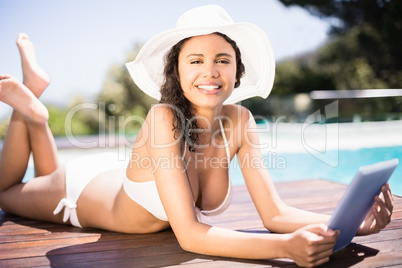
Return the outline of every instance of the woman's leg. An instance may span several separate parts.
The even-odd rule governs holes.
[[[46,108],[34,95],[27,87],[14,78],[7,75],[0,75],[0,100],[8,104],[15,109],[5,141],[0,162],[0,205],[1,209],[7,212],[30,218],[55,222],[61,222],[61,215],[54,216],[52,212],[56,206],[59,200],[65,196],[65,183],[63,170],[53,170],[51,174],[37,178],[25,184],[21,182],[27,163],[19,160],[20,154],[23,150],[25,161],[31,144],[36,141],[38,146],[31,146],[39,150],[42,140],[45,144],[49,144],[53,137],[49,135],[47,123],[48,113]],[[23,142],[17,140],[16,137],[23,138]],[[23,133],[16,133],[19,131]]]
[[[65,181],[63,172],[55,172],[58,166],[55,142],[47,123],[48,114],[46,109],[37,98],[43,93],[50,81],[49,77],[43,69],[37,64],[34,46],[26,34],[20,34],[17,39],[17,44],[20,54],[23,73],[24,85],[7,75],[0,75],[0,99],[14,108],[9,127],[3,145],[0,161],[0,207],[5,211],[27,217],[60,222],[60,216],[53,216],[52,212],[59,200],[65,196]],[[25,184],[21,183],[27,167],[31,151],[33,154],[36,176],[43,176]]]
[[[10,187],[6,190],[0,192],[0,207],[4,212],[32,219],[63,224],[63,217],[64,213],[60,213],[54,216],[53,212],[57,206],[61,199],[65,197],[66,190],[65,185],[65,173],[64,168],[60,167],[51,174],[35,178],[25,183],[19,183]]]
[[[23,81],[24,85],[30,89],[34,94],[38,99],[45,89],[46,89],[50,82],[50,79],[48,75],[38,64],[36,58],[35,49],[33,44],[25,33],[18,34],[18,37],[16,43],[19,50],[20,55],[21,59],[21,65],[23,72]]]
[[[50,79],[48,75],[37,63],[34,45],[26,34],[22,33],[18,37],[16,42],[20,53],[22,70],[23,70],[23,84],[30,89],[38,99],[50,83]],[[37,135],[37,129],[28,128],[29,134],[30,147],[33,155],[35,171],[35,176],[40,176],[47,175],[56,170],[58,166],[57,153],[57,148],[52,134],[47,124],[45,124],[43,132],[38,132],[42,135]]]
[[[29,135],[27,126],[24,118],[20,112],[14,110],[12,114],[8,130],[4,140],[0,160],[0,191],[21,182],[26,170],[31,151],[33,152],[35,171],[35,175],[38,176],[49,174],[57,169],[57,155],[55,143],[53,137],[47,124],[44,124],[45,135],[35,135],[36,133],[32,131],[33,135]],[[24,85],[30,89],[35,97],[39,97],[47,87],[50,81],[49,76],[37,63],[34,46],[26,34],[22,33],[18,37],[16,41],[20,54],[24,80]],[[11,78],[3,75],[1,79]]]
[[[27,121],[32,125],[42,125],[47,124],[48,114],[46,107],[37,99],[29,89],[14,78],[7,75],[0,75],[0,100],[10,105],[14,109],[7,133],[3,143],[3,147],[0,160],[0,191],[5,189],[21,181],[25,172],[28,161],[30,150],[28,128]]]
[[[24,176],[27,168],[30,155],[30,148],[28,130],[24,118],[17,111],[13,111],[10,122],[3,144],[0,157],[0,192],[15,184],[20,183]]]

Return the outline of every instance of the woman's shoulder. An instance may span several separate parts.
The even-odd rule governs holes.
[[[160,120],[171,120],[173,119],[173,115],[171,107],[167,104],[155,104],[157,105],[153,105],[148,112],[147,119]]]
[[[155,127],[159,129],[160,128],[166,128],[170,130],[172,130],[172,124],[174,120],[173,109],[167,104],[157,104],[153,106],[152,106],[150,110],[148,112],[146,120],[148,125],[153,128]]]
[[[147,115],[146,122],[149,134],[158,136],[173,137],[172,132],[173,134],[172,124],[174,116],[172,110],[169,105],[163,104],[159,104],[152,106]]]
[[[244,141],[244,137],[245,129],[247,129],[251,121],[253,121],[253,117],[250,111],[246,107],[236,104],[232,104],[230,105],[225,105],[222,111],[224,128],[229,131],[227,133],[230,141],[231,139],[234,143],[233,146],[239,149],[242,145]]]
[[[230,104],[228,105],[224,105],[224,107],[222,111],[222,115],[227,118],[229,119],[233,122],[240,122],[244,123],[242,125],[248,121],[253,117],[250,111],[245,107],[241,105],[237,104]]]

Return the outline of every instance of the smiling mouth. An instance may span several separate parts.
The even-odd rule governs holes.
[[[201,89],[209,91],[213,91],[218,89],[221,87],[217,85],[199,85],[198,88]]]

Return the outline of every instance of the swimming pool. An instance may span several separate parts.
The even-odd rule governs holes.
[[[262,155],[266,160],[266,164],[271,167],[269,171],[274,182],[301,180],[318,178],[345,184],[349,184],[360,166],[367,165],[377,162],[398,158],[400,163],[393,174],[389,182],[393,193],[402,197],[402,146],[388,147],[365,148],[354,150],[348,150],[330,151],[326,154],[333,154],[333,156],[338,158],[338,164],[334,167],[324,162],[319,160],[309,153],[266,153]],[[242,185],[244,182],[239,166],[234,158],[231,164],[230,172],[233,185]]]
[[[393,193],[402,197],[402,146],[391,146],[385,147],[364,148],[352,150],[334,150],[325,152],[327,159],[337,159],[337,166],[332,166],[318,159],[306,151],[302,152],[290,152],[286,151],[282,154],[280,151],[270,152],[264,151],[263,155],[264,163],[268,168],[274,182],[302,180],[318,178],[345,184],[349,184],[355,174],[360,166],[367,165],[377,162],[388,160],[394,158],[398,158],[400,162],[390,180],[390,185]],[[231,163],[230,170],[230,174],[233,185],[244,185],[244,181],[238,161],[235,157]],[[60,150],[61,164],[64,164],[67,160],[86,153],[98,153],[103,152],[107,149],[91,150],[87,152],[80,149],[75,150]],[[31,163],[23,181],[25,182],[33,177],[33,169]]]

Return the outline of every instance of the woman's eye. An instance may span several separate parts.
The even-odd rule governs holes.
[[[217,60],[217,63],[225,64],[229,64],[230,62],[228,60],[220,59],[222,60]]]
[[[199,64],[203,62],[199,60],[198,60],[194,60],[189,63],[194,64]]]

